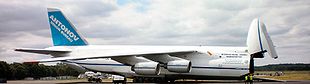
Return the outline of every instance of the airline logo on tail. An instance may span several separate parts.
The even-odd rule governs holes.
[[[49,7],[48,12],[48,17],[50,25],[51,32],[54,46],[81,46],[86,45],[88,44],[86,40],[83,38],[81,38],[81,36],[77,31],[75,28],[70,22],[63,14],[59,9],[50,9]]]
[[[79,36],[78,38],[77,35],[76,35],[72,32],[63,24],[58,20],[57,19],[57,18],[52,15],[49,17],[51,20],[50,24],[60,32],[61,32],[61,34],[65,37],[71,42],[73,42],[73,39],[75,41],[79,40]]]

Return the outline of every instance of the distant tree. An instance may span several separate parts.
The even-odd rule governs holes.
[[[11,72],[9,70],[9,64],[5,63],[7,62],[1,61],[0,62],[0,78],[9,78],[11,75],[10,76]]]
[[[56,72],[57,71],[58,76],[78,76],[80,73],[76,70],[63,63],[57,63],[56,68],[57,68]]]
[[[78,76],[80,73],[74,69],[63,63],[59,63],[56,65],[52,66],[48,66],[41,64],[29,64],[25,63],[21,64],[22,63],[17,63],[7,64],[6,62],[2,61],[0,61],[0,78],[13,79],[23,79],[26,77],[33,77],[34,79],[38,79],[41,77],[46,77],[53,76],[51,77],[62,76]]]
[[[67,74],[65,75],[72,76],[77,76],[81,73],[76,70],[66,65],[66,72]]]
[[[9,68],[11,72],[11,79],[23,79],[27,76],[27,72],[28,72],[24,65],[19,63],[12,63],[14,64],[10,64],[10,68]]]
[[[57,70],[55,66],[49,66],[48,69],[50,72],[49,71],[49,76],[55,77],[58,76],[57,71],[55,70]]]
[[[306,71],[310,70],[310,64],[275,64],[271,65],[268,65],[255,67],[255,70],[260,71]]]
[[[58,76],[65,76],[66,74],[66,66],[62,63],[57,63],[56,67],[56,71]]]
[[[48,75],[47,70],[45,69],[47,69],[45,65],[41,64],[39,64],[38,67],[37,75],[40,77],[47,77]]]
[[[39,79],[40,78],[39,74],[41,73],[40,70],[39,65],[37,64],[25,64],[27,68],[28,72],[28,75],[26,76],[33,77],[35,79]]]

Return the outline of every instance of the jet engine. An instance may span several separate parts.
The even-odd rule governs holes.
[[[175,60],[173,61],[169,61],[167,64],[167,70],[171,72],[183,73],[187,73],[190,72],[192,65],[190,61],[188,60]]]
[[[160,71],[160,67],[159,63],[155,62],[139,62],[141,63],[136,63],[133,67],[132,65],[132,69],[136,74],[145,75],[159,75]]]

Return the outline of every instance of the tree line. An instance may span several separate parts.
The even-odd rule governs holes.
[[[18,80],[23,79],[27,77],[31,77],[35,79],[38,79],[42,77],[48,77],[65,76],[78,76],[80,73],[77,71],[71,68],[65,64],[61,63],[56,63],[58,64],[51,66],[47,66],[42,64],[38,64],[20,63],[15,63],[9,64],[3,61],[0,61],[0,78],[3,78],[11,80]]]
[[[273,65],[268,65],[255,67],[255,70],[258,71],[309,71],[310,69],[310,64],[271,64]]]

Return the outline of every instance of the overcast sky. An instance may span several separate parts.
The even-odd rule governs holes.
[[[0,0],[0,60],[11,62],[20,62],[38,59],[49,58],[49,56],[12,51],[16,48],[26,47],[29,48],[45,48],[52,45],[47,17],[47,7],[62,9],[63,12],[71,21],[83,36],[87,39],[90,44],[102,44],[155,45],[190,45],[231,46],[245,46],[248,29],[252,20],[258,17],[265,23],[278,52],[279,58],[275,60],[268,57],[256,60],[256,65],[262,65],[280,63],[310,63],[310,58],[308,53],[310,52],[310,20],[310,0],[155,0],[157,1],[149,0],[81,0],[61,0]]]

